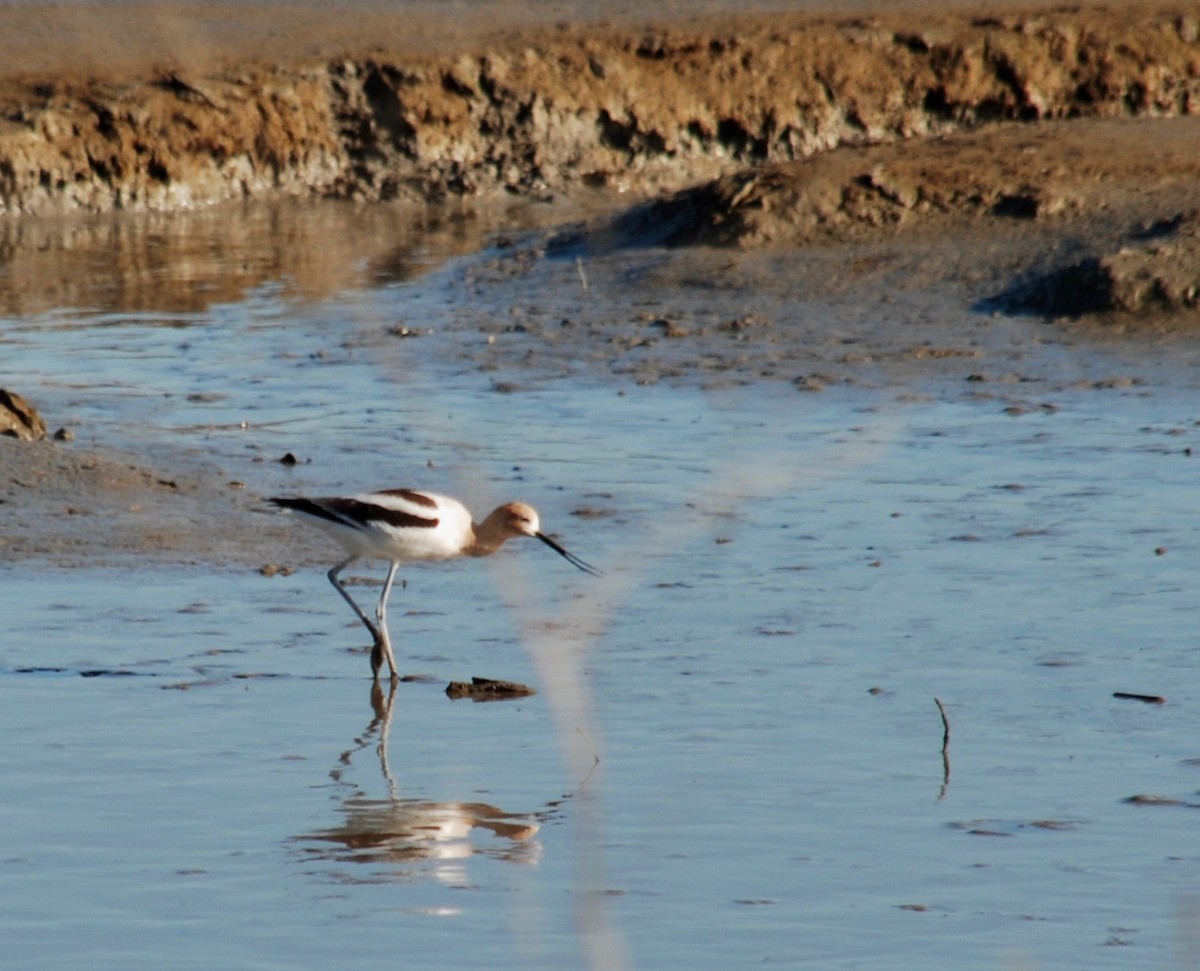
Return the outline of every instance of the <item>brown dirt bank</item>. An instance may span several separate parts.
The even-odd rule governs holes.
[[[121,79],[46,73],[9,78],[0,90],[0,210],[15,214],[122,208],[175,209],[248,196],[329,194],[361,199],[561,191],[582,182],[640,191],[681,185],[746,166],[802,158],[836,146],[935,134],[985,121],[1089,116],[1193,114],[1200,103],[1200,8],[1158,4],[1114,9],[1091,7],[998,14],[943,13],[730,15],[653,27],[582,25],[491,35],[451,50],[401,52],[395,44],[363,44],[331,60],[320,45],[310,56],[233,62],[218,69],[206,57]]]
[[[587,231],[560,235],[559,246],[576,241],[597,249],[615,245],[711,245],[744,249],[886,239],[912,229],[960,234],[975,225],[1036,222],[1072,240],[1071,253],[1059,253],[1032,274],[1011,281],[996,298],[996,306],[1009,312],[1151,314],[1195,310],[1200,298],[1200,118],[1184,117],[1160,119],[1085,119],[1024,125],[1005,124],[918,141],[836,150],[808,159],[743,170],[634,208]]]
[[[68,0],[52,3],[6,3],[0,6],[0,78],[71,77],[87,80],[130,81],[157,71],[182,69],[212,73],[247,63],[269,63],[292,68],[369,52],[394,57],[423,53],[456,52],[542,28],[565,24],[642,24],[649,18],[681,20],[741,13],[770,14],[831,11],[865,16],[880,12],[926,14],[930,0],[658,0],[651,11],[639,0],[542,0],[535,4],[505,0],[472,0],[455,4],[450,17],[444,0],[164,0]],[[938,0],[939,11],[979,8],[981,0]],[[1024,0],[1025,9],[1060,7],[1060,0]],[[1084,0],[1075,6],[1102,6],[1105,0]]]
[[[1200,186],[1200,118],[1081,120],[1030,125],[1005,124],[913,142],[839,149],[813,158],[746,169],[679,192],[622,215],[610,226],[619,239],[672,245],[763,246],[885,238],[904,229],[990,219],[1049,220],[1068,226],[1073,218],[1135,203],[1150,194],[1169,190],[1181,197]]]

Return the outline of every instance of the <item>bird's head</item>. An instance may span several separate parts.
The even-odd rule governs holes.
[[[511,502],[500,507],[501,523],[504,532],[514,537],[519,536],[537,536],[540,529],[540,521],[537,512],[527,504],[519,502]]]
[[[501,515],[502,530],[510,536],[527,536],[537,538],[579,569],[594,576],[600,575],[598,570],[565,549],[540,530],[540,522],[538,514],[532,507],[520,502],[510,502],[496,511]]]

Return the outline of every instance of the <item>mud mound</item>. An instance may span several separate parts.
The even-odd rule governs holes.
[[[635,208],[598,227],[561,233],[555,244],[598,249],[633,245],[712,246],[744,249],[879,240],[908,231],[953,234],[990,221],[997,235],[1022,222],[1052,229],[1057,240],[1046,253],[1043,266],[1024,275],[984,306],[1005,312],[1077,316],[1101,312],[1162,316],[1200,307],[1200,118],[1084,120],[1000,125],[934,139],[832,151],[816,158],[744,170]]]
[[[882,231],[933,224],[939,217],[1062,220],[1103,210],[1148,188],[1179,187],[1180,192],[1200,190],[1200,119],[1079,121],[999,126],[927,140],[831,151],[813,159],[743,170],[631,210],[604,231],[621,243],[753,247],[878,237]]]
[[[1194,311],[1200,304],[1200,212],[1193,210],[1141,230],[1132,242],[1110,253],[1089,257],[1018,283],[995,300],[997,306],[1008,311],[1073,316],[1096,313],[1145,315]]]
[[[327,194],[367,200],[471,195],[499,190],[536,194],[588,184],[643,191],[683,185],[739,168],[802,158],[838,146],[936,134],[985,121],[1128,115],[1185,115],[1200,105],[1200,18],[1173,8],[1084,8],[984,17],[958,14],[831,18],[801,15],[734,16],[653,28],[579,27],[535,31],[458,54],[390,53],[374,38],[333,61],[163,69],[143,80],[93,80],[56,73],[5,82],[0,89],[0,212],[23,213],[120,208],[169,210],[248,196]],[[905,196],[905,189],[884,184],[876,189]]]

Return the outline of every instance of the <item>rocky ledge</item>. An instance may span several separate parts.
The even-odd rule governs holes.
[[[0,87],[0,212],[37,214],[113,208],[171,210],[245,197],[322,195],[370,200],[466,196],[502,190],[528,194],[551,193],[584,184],[645,192],[682,186],[742,169],[806,158],[830,148],[941,134],[987,122],[1140,115],[1191,115],[1200,110],[1200,18],[1194,8],[1138,5],[1010,14],[893,16],[736,16],[655,27],[574,26],[539,30],[456,54],[353,54],[306,65],[259,63],[198,70],[169,69],[122,81],[60,76],[6,77]]]

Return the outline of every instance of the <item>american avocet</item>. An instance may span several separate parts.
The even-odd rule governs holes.
[[[328,579],[375,638],[370,661],[376,679],[386,658],[393,681],[398,675],[386,622],[386,608],[397,570],[405,562],[448,559],[459,556],[485,557],[497,551],[508,539],[521,536],[536,537],[582,571],[596,576],[600,572],[541,532],[537,511],[522,502],[511,502],[497,508],[477,525],[466,507],[457,500],[437,494],[405,489],[392,489],[343,497],[273,497],[270,503],[299,512],[333,535],[351,554],[328,571]],[[346,590],[339,578],[341,571],[361,557],[385,560],[390,564],[373,623]]]

